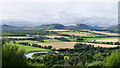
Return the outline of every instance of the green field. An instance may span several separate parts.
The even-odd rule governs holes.
[[[41,43],[39,41],[35,41],[29,40],[20,40],[18,41],[14,41],[17,43],[23,42],[34,43]]]
[[[17,43],[23,42],[34,43],[44,43],[57,42],[62,42],[64,41],[60,41],[56,39],[47,39],[42,41],[45,41],[43,42],[36,41],[28,40],[21,40],[15,42]],[[12,42],[12,41],[11,40],[11,42]]]
[[[17,44],[12,43],[10,44],[15,45],[23,49],[25,49],[25,54],[32,52],[39,52],[46,51],[50,51],[52,50],[40,48],[36,47],[28,46]]]

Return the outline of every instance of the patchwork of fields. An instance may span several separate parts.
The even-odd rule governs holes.
[[[57,49],[64,49],[66,48],[73,49],[75,44],[78,43],[82,43],[87,44],[94,45],[94,47],[99,47],[97,46],[104,47],[115,47],[119,45],[102,44],[98,44],[94,43],[83,42],[86,41],[90,41],[105,42],[119,42],[118,39],[118,37],[104,37],[102,38],[98,36],[105,36],[100,34],[104,34],[109,36],[113,35],[111,36],[118,36],[118,34],[114,33],[110,33],[98,31],[83,30],[81,30],[81,32],[74,31],[70,30],[46,30],[49,31],[54,31],[59,33],[57,34],[44,35],[44,37],[46,37],[50,39],[46,39],[42,40],[45,42],[41,42],[36,40],[17,40],[16,43],[25,42],[29,43],[32,44],[30,43],[34,44],[32,43],[37,44],[43,46],[52,46],[52,49],[56,48]],[[17,39],[24,38],[34,38],[34,35],[33,37],[21,36],[9,36],[6,38],[19,38]],[[27,52],[32,50],[33,51],[37,49],[39,50],[39,48],[35,48],[33,47],[31,48],[30,46],[25,46],[25,47],[27,50]],[[85,41],[81,42],[76,42],[77,38],[73,36],[82,37],[87,37],[82,39]],[[70,36],[61,36],[61,34],[65,34]],[[63,40],[55,39],[56,38],[60,38],[63,37]],[[69,40],[69,42],[63,41],[65,39]],[[84,32],[84,31],[88,31],[89,32]],[[98,33],[99,34],[94,34],[94,33]],[[30,49],[28,48],[30,47]]]

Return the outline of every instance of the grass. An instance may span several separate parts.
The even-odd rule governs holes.
[[[52,50],[40,48],[36,47],[28,46],[18,44],[10,43],[17,46],[23,49],[25,49],[25,54],[32,52],[39,52],[46,51],[50,51]]]
[[[39,41],[35,41],[29,40],[18,40],[20,41],[16,41],[16,43],[24,42],[33,43],[41,43]]]
[[[68,38],[68,40],[72,41],[76,41],[76,38]]]

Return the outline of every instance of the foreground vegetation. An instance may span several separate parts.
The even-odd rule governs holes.
[[[104,48],[98,47],[96,48],[92,46],[89,46],[85,44],[76,44],[74,47],[74,49],[63,49],[57,50],[61,53],[55,54],[56,53],[40,54],[34,54],[33,57],[35,59],[25,58],[24,54],[25,50],[22,48],[14,44],[9,43],[5,42],[3,45],[3,51],[2,49],[3,53],[2,55],[3,59],[3,66],[47,66],[51,67],[58,66],[85,66],[83,67],[90,66],[119,66],[120,62],[119,60],[120,56],[119,51],[120,53],[120,51],[119,47],[113,48]],[[44,59],[42,59],[38,57],[42,57]]]

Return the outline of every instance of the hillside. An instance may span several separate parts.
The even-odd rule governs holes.
[[[67,26],[67,29],[75,29],[73,30],[82,29],[93,29],[88,26],[84,24],[78,24],[74,26]]]
[[[61,24],[46,24],[48,25],[43,25],[32,27],[27,27],[23,26],[25,27],[22,27],[18,26],[20,27],[16,26],[4,25],[2,25],[2,30],[47,30],[60,29],[64,29],[73,30],[86,29],[94,29],[105,30],[114,31],[118,31],[118,25],[108,27],[104,28],[96,26],[93,26],[95,27],[88,25],[90,26],[83,24],[76,24],[75,26],[71,25],[73,26],[65,26]]]
[[[3,31],[6,30],[24,30],[25,27],[21,27],[13,26],[6,25],[2,25],[2,29]]]
[[[105,29],[114,31],[118,31],[119,27],[118,29],[118,25],[114,25],[106,28]],[[119,26],[120,26],[120,25],[119,24]]]
[[[66,26],[59,24],[49,24],[47,25],[42,25],[30,28],[30,30],[43,30],[56,29],[66,29]]]

